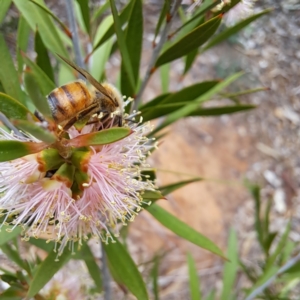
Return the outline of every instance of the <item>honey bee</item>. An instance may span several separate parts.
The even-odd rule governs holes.
[[[85,70],[79,67],[72,62],[61,56],[57,55],[69,65],[83,76],[91,83],[93,87],[89,88],[84,81],[78,80],[62,86],[55,89],[46,97],[54,120],[57,124],[61,126],[64,131],[68,130],[76,122],[84,119],[87,120],[92,116],[98,114],[101,121],[108,117],[116,117],[117,123],[118,126],[122,126],[123,118],[122,114],[123,106],[122,96],[116,88],[110,84],[106,83],[101,84],[90,74]]]

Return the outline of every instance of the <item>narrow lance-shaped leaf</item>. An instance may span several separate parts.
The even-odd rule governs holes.
[[[231,230],[229,236],[227,255],[229,261],[226,262],[223,271],[223,287],[221,297],[220,299],[223,300],[232,299],[232,292],[234,289],[234,285],[237,274],[238,268],[238,249],[237,238],[236,234],[234,230]]]
[[[86,30],[90,35],[90,18],[89,5],[89,1],[85,0],[77,0],[78,5],[79,4],[81,12],[82,17],[85,25]]]
[[[56,137],[53,134],[34,123],[24,120],[17,120],[19,121],[15,121],[12,123],[25,132],[29,133],[33,136],[39,140],[44,142],[48,144],[51,144],[55,142],[56,141]]]
[[[7,243],[8,244],[2,244],[1,247],[2,252],[7,256],[9,260],[14,262],[15,263],[20,267],[25,270],[30,274],[30,269],[28,263],[20,257],[20,254],[18,249],[14,249],[11,245]],[[2,300],[2,297],[0,297],[1,300]]]
[[[35,51],[37,54],[36,63],[44,72],[49,77],[52,82],[54,82],[54,74],[53,69],[51,65],[50,59],[48,53],[48,52],[40,36],[38,29],[37,28],[35,35]]]
[[[191,103],[187,105],[180,109],[179,109],[168,115],[164,122],[151,133],[153,134],[181,118],[187,116],[191,113],[197,108],[199,104],[209,100],[214,95],[222,90],[234,81],[238,79],[244,73],[240,72],[230,76],[223,81],[222,81],[196,99]]]
[[[100,293],[102,290],[102,280],[100,271],[99,267],[96,262],[92,252],[87,243],[84,243],[80,251],[80,252],[88,270],[90,275],[94,281],[94,282],[96,286],[96,290]]]
[[[8,140],[0,140],[0,162],[2,162],[11,160],[26,156],[27,155],[36,153],[46,148],[47,144],[43,143],[25,142],[16,141]]]
[[[123,95],[129,96],[133,97],[136,91],[139,75],[139,71],[141,56],[142,45],[143,31],[143,23],[142,0],[134,0],[134,1],[126,30],[125,31],[125,41],[128,52],[133,75],[134,79],[135,86],[132,87],[130,84],[130,78],[127,69],[125,65],[124,59],[122,56],[121,75],[121,90]]]
[[[199,278],[198,277],[196,264],[191,254],[189,253],[187,258],[188,262],[189,275],[189,279],[190,295],[191,295],[190,299],[193,300],[200,300],[202,299],[201,295]]]
[[[291,223],[290,221],[287,225],[285,230],[276,247],[274,251],[267,260],[265,269],[267,270],[271,268],[276,260],[279,254],[281,253],[285,246],[287,242],[288,238],[291,228]]]
[[[30,116],[34,119],[36,119],[34,115],[22,104],[20,103],[15,99],[6,94],[2,93],[0,93],[0,112],[2,112],[7,118],[12,119],[27,119],[28,116]]]
[[[114,0],[110,0],[112,14],[114,19],[114,25],[117,38],[117,40],[119,47],[121,53],[122,61],[124,64],[125,69],[128,75],[129,81],[130,84],[132,88],[135,88],[135,84],[136,84],[133,71],[132,66],[130,62],[130,58],[128,50],[126,44],[124,34],[122,30],[122,23],[118,14]]]
[[[267,9],[244,20],[233,26],[226,29],[219,34],[213,37],[208,43],[201,51],[202,52],[203,52],[221,42],[225,40],[232,35],[236,33],[260,17],[272,11],[271,9]]]
[[[115,30],[114,25],[113,23],[107,30],[101,39],[95,44],[91,53],[86,56],[85,61],[87,61],[93,52],[99,47],[106,41],[110,38],[115,34]],[[134,1],[130,1],[124,8],[120,14],[119,16],[121,24],[122,27],[128,19],[128,18],[130,14],[133,2]],[[108,2],[109,4],[110,0]]]
[[[40,3],[34,0],[28,0],[30,1],[34,4],[36,5],[57,22],[58,22],[65,33],[69,38],[72,38],[72,34],[66,25],[51,11],[50,11],[45,5],[44,6],[40,0]]]
[[[20,234],[22,230],[21,227],[17,227],[12,230],[12,226],[7,226],[3,225],[1,228],[0,235],[0,246],[4,245],[5,244],[9,241],[16,237]]]
[[[104,4],[94,11],[94,12],[91,19],[91,24],[93,24],[99,16],[100,17],[109,7],[109,0],[106,0],[106,2]]]
[[[41,37],[46,47],[54,53],[58,53],[62,55],[67,56],[68,54],[57,31],[58,30],[54,25],[47,12],[43,10],[34,3],[30,1],[18,0],[12,0],[18,9],[23,15],[33,31],[38,27]],[[34,1],[45,6],[44,2],[41,0]]]
[[[154,260],[153,267],[151,271],[152,283],[152,288],[154,296],[154,300],[159,300],[159,287],[158,283],[159,269],[159,260],[160,260],[159,256],[156,255],[153,260]]]
[[[145,300],[149,299],[148,297],[146,288],[141,275],[138,270],[134,262],[129,254],[121,243],[114,237],[115,243],[103,244],[104,249],[106,254],[111,272],[113,276],[117,278],[118,283],[124,284],[135,297],[139,300]]]
[[[37,83],[33,74],[32,70],[25,70],[23,77],[25,88],[25,89],[36,109],[44,116],[51,119],[52,118],[51,113],[46,97],[42,94],[40,86]]]
[[[153,108],[154,107],[159,104],[166,98],[171,95],[173,94],[171,93],[165,93],[163,94],[162,94],[153,99],[146,103],[140,106],[139,111],[141,111],[143,116],[144,116],[144,114],[143,112],[147,109]]]
[[[3,0],[1,1],[0,2],[0,23],[2,23],[2,22],[5,17],[10,6],[12,1],[10,0]]]
[[[223,258],[225,258],[221,250],[211,241],[206,237],[189,226],[165,210],[161,207],[155,204],[153,204],[147,208],[147,211],[163,225],[172,231],[179,236],[193,243],[198,246],[207,250]]]
[[[176,190],[189,184],[192,183],[204,180],[201,178],[191,178],[193,179],[178,182],[171,184],[159,187],[160,192],[164,195],[170,194],[171,193]]]
[[[39,86],[43,95],[45,96],[49,94],[52,90],[56,88],[56,87],[53,81],[51,81],[51,80],[39,66],[33,62],[23,53],[23,58],[26,65],[30,67],[32,73],[35,79],[35,80]]]
[[[167,49],[160,55],[155,64],[155,68],[173,60],[186,55],[195,49],[196,49],[202,45],[210,38],[220,25],[222,19],[221,15],[213,18],[201,25],[196,28],[188,34]]]
[[[107,61],[108,61],[111,50],[113,43],[113,38],[110,38],[98,48],[94,51],[90,59],[90,71],[93,76],[99,81],[101,81],[105,67]],[[110,26],[113,26],[113,19],[111,15],[110,15],[103,19],[101,23],[98,27],[94,38],[94,44],[95,44],[102,38],[106,31]]]
[[[184,106],[189,102],[191,102],[195,99],[199,98],[202,95],[206,93],[217,85],[220,81],[206,81],[189,86],[175,93],[171,93],[166,97],[161,98],[159,102],[159,98],[155,99],[154,104],[152,101],[141,107],[140,110],[142,113],[143,119],[146,121],[168,114]]]
[[[160,70],[161,84],[162,91],[163,93],[167,93],[169,90],[170,72],[170,64],[166,64],[162,66],[161,66]]]
[[[155,29],[155,33],[153,42],[155,42],[157,36],[159,32],[164,20],[166,20],[167,16],[168,11],[169,13],[170,5],[170,0],[165,0],[159,16],[159,18]]]
[[[0,34],[0,60],[1,64],[0,71],[0,80],[3,87],[6,93],[15,99],[19,102],[23,104],[25,104],[25,99],[24,94],[21,89],[17,72],[14,65],[13,61],[6,43],[2,34]]]
[[[20,51],[27,52],[27,48],[29,40],[30,31],[30,27],[24,17],[21,15],[19,19],[18,25],[17,40],[17,47],[16,49],[17,57],[18,73],[20,77],[23,71],[23,60]]]
[[[214,7],[222,1],[220,0],[216,0],[218,1],[212,0],[207,0],[203,2],[199,8],[193,16],[189,19],[181,26],[174,31],[170,36],[174,36],[177,33],[196,20],[200,17],[204,15],[207,11],[212,9]]]
[[[28,298],[31,298],[37,294],[46,284],[54,275],[55,273],[61,269],[66,262],[71,258],[71,254],[72,252],[66,249],[65,250],[60,257],[57,259],[57,253],[53,251],[49,253],[45,260],[42,261],[34,275],[32,280],[30,283],[29,289],[27,295]]]
[[[190,112],[189,116],[217,116],[225,114],[229,114],[246,111],[249,110],[254,109],[257,107],[253,105],[237,105],[235,106],[226,106],[216,107],[208,108],[210,107],[205,108],[201,107],[195,110],[191,113]]]
[[[113,128],[107,129],[97,132],[85,134],[79,136],[70,140],[68,140],[68,146],[79,147],[97,145],[103,145],[112,143],[122,139],[126,137],[132,133],[131,129],[127,128],[121,128],[123,127],[118,128],[114,127]]]

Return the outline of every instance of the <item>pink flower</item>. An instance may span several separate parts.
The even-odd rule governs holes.
[[[68,158],[59,155],[59,148],[55,150],[55,144],[41,152],[10,161],[0,163],[0,209],[5,217],[5,222],[13,224],[13,228],[19,225],[24,229],[25,240],[32,236],[36,238],[43,237],[60,243],[59,252],[60,254],[69,241],[72,245],[77,241],[81,242],[90,235],[99,237],[106,242],[112,239],[109,229],[118,234],[118,223],[125,225],[129,221],[133,221],[135,217],[142,208],[143,200],[142,195],[145,190],[156,190],[153,182],[143,177],[141,171],[147,166],[146,159],[154,145],[152,141],[145,136],[151,128],[149,124],[143,124],[126,121],[124,127],[130,127],[132,134],[114,143],[71,150],[72,155]],[[115,123],[113,119],[104,128],[98,124],[87,125],[79,132],[72,126],[68,131],[71,140],[76,137],[76,141],[82,135],[100,131],[111,127]],[[40,142],[30,136],[20,137],[11,135],[1,130],[0,139],[18,140],[24,142]]]

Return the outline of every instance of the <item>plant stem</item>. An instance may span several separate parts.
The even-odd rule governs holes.
[[[103,244],[100,240],[101,245],[102,259],[102,266],[101,270],[102,272],[103,286],[104,296],[104,300],[111,300],[111,294],[110,279],[110,275],[108,267],[106,254],[103,245]]]
[[[300,259],[300,253],[299,253],[294,257],[292,258],[284,265],[270,278],[263,284],[255,289],[245,300],[252,300],[257,298],[255,297],[262,293],[265,289],[271,285],[275,279],[298,262]]]
[[[73,4],[74,0],[66,0],[66,7],[69,24],[72,35],[72,40],[74,49],[75,57],[76,64],[80,67],[83,68],[85,67],[84,64],[83,58],[82,58],[80,50],[79,39],[76,23]]]
[[[168,33],[171,27],[174,15],[175,15],[181,2],[181,0],[174,0],[173,6],[171,10],[164,28],[161,34],[160,40],[154,49],[143,81],[141,85],[140,89],[136,97],[132,107],[132,111],[137,109],[139,104],[140,104],[142,95],[144,91],[153,72],[153,70],[156,61],[160,52],[168,37]]]

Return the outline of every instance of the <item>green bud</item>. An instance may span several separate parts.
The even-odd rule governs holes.
[[[51,179],[54,179],[58,181],[63,182],[67,185],[66,186],[70,188],[72,186],[74,178],[75,168],[73,165],[66,163],[65,163],[60,166],[60,167],[52,177]]]
[[[50,170],[54,170],[59,168],[64,162],[64,160],[59,154],[58,150],[57,149],[49,148],[51,149],[46,149],[37,154],[37,160],[39,164],[39,166],[38,168],[40,172],[46,172]]]

